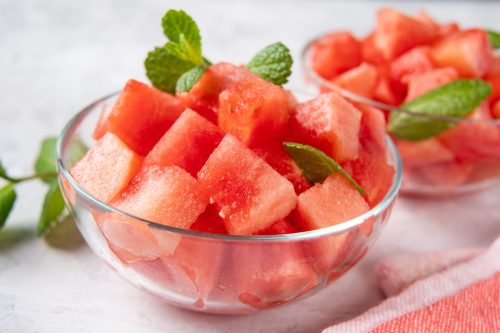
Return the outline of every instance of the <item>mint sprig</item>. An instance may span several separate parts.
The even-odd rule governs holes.
[[[484,81],[477,79],[464,79],[457,80],[434,89],[423,95],[401,105],[401,108],[418,114],[443,117],[464,118],[475,110],[492,92],[491,87]],[[444,119],[434,119],[396,111],[392,111],[390,115],[388,126],[388,130],[396,137],[403,140],[416,141],[424,140],[440,134],[447,129],[455,126],[455,122]]]
[[[161,47],[157,47],[149,52],[144,63],[147,75],[153,86],[167,93],[188,92],[198,81],[211,63],[207,58],[203,57],[200,31],[196,23],[191,16],[181,10],[170,10],[162,17],[162,26],[164,34],[169,41]],[[255,55],[246,66],[249,71],[253,72],[265,80],[280,85],[287,83],[293,61],[288,48],[283,43],[279,42],[268,46]]]
[[[264,79],[275,84],[280,85],[287,83],[290,75],[293,62],[289,49],[281,42],[277,42],[266,47],[254,56],[247,65],[247,69]]]
[[[332,174],[338,173],[345,177],[362,196],[366,193],[363,189],[342,166],[323,152],[311,146],[290,142],[283,142],[283,145],[286,151],[302,171],[306,179],[312,184],[317,183],[321,183]]]
[[[64,202],[57,180],[56,151],[56,137],[49,137],[43,140],[34,167],[35,173],[28,176],[16,178],[7,173],[6,169],[0,161],[0,182],[2,178],[6,183],[0,190],[0,229],[5,225],[6,221],[12,210],[17,197],[15,189],[15,185],[32,180],[41,180],[49,186],[44,201],[40,215],[37,230],[38,234],[42,235],[47,233],[64,218]],[[87,147],[80,141],[76,140],[71,143],[69,150],[69,161],[76,162],[86,153]]]
[[[487,30],[486,32],[487,34],[493,49],[496,49],[500,48],[500,33],[492,30]]]

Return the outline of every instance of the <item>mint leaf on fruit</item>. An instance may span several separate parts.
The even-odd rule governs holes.
[[[203,74],[205,72],[206,68],[202,66],[196,66],[191,69],[183,74],[181,76],[177,81],[176,86],[176,91],[179,92],[189,92],[194,85],[196,84]]]
[[[445,117],[464,118],[475,110],[492,92],[491,87],[484,81],[477,79],[461,79],[444,85],[430,91],[426,94],[403,104],[400,108],[419,114]],[[403,140],[416,141],[423,140],[438,135],[447,129],[456,125],[451,121],[427,118],[396,111],[392,111],[390,115],[388,126],[388,130],[396,137]]]
[[[283,145],[285,149],[302,171],[307,180],[311,183],[321,183],[329,176],[335,173],[339,173],[346,178],[363,197],[365,193],[361,187],[342,166],[323,152],[311,146],[290,142],[284,142]]]
[[[178,58],[170,53],[164,48],[157,47],[153,51],[149,52],[145,62],[146,74],[150,81],[152,82],[153,86],[165,92],[171,93],[175,93],[176,84],[179,78],[186,72],[193,68],[194,64]]]
[[[486,32],[488,36],[493,49],[497,49],[500,48],[500,33],[492,30],[487,30]]]
[[[56,159],[56,145],[57,137],[48,137],[43,140],[40,149],[39,154],[36,160],[35,165],[35,172],[40,175],[48,175],[52,174],[54,177],[42,177],[42,180],[47,183],[51,182],[51,178],[54,178],[57,172]]]
[[[201,65],[203,61],[201,46],[201,38],[199,29],[195,21],[187,14],[181,10],[169,10],[164,16],[162,20],[162,25],[165,36],[170,40],[166,45],[166,48],[174,55],[181,59],[192,62],[195,65]]]
[[[9,183],[0,189],[0,230],[4,226],[7,219],[13,207],[17,197],[14,187],[14,184]]]
[[[44,234],[56,225],[60,217],[64,210],[64,202],[60,188],[57,180],[52,180],[49,188],[46,194],[42,208],[41,214],[39,220],[37,230],[38,235],[42,235]]]
[[[281,42],[277,42],[266,47],[254,56],[247,65],[247,69],[264,79],[278,85],[281,85],[287,82],[290,75],[293,62],[289,49]]]

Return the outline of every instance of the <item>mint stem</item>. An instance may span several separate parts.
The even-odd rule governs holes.
[[[15,178],[8,176],[4,176],[0,177],[10,182],[15,184],[19,183],[36,179],[46,180],[49,179],[57,177],[57,173],[54,173],[48,172],[46,173],[42,173],[30,175],[30,176]]]

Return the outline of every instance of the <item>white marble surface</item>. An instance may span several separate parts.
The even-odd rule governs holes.
[[[18,175],[30,172],[39,140],[44,136],[58,132],[71,115],[95,98],[117,89],[130,77],[144,79],[142,63],[148,49],[163,42],[159,21],[167,7],[183,8],[195,17],[203,31],[205,54],[212,59],[242,62],[250,58],[257,49],[279,39],[288,44],[297,58],[303,43],[320,32],[348,26],[359,32],[366,31],[374,22],[374,9],[382,5],[378,2],[280,1],[130,1],[0,0],[0,156],[11,172]],[[321,293],[303,301],[256,315],[231,317],[196,314],[174,308],[129,285],[95,257],[85,245],[69,250],[56,249],[36,237],[34,231],[42,197],[41,184],[26,184],[19,188],[19,200],[6,228],[0,234],[0,332],[316,332],[333,323],[353,317],[382,300],[382,295],[374,282],[373,267],[380,257],[398,251],[419,251],[454,247],[488,245],[500,232],[499,191],[473,196],[463,196],[454,200],[424,201],[401,199],[389,224],[377,244],[360,264],[336,283]],[[410,11],[425,7],[442,20],[457,20],[468,26],[487,26],[500,30],[500,2],[443,2],[433,1],[426,3],[408,2],[392,4]],[[297,63],[293,80],[296,86],[300,80]]]

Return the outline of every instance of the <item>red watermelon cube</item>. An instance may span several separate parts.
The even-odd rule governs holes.
[[[311,64],[314,71],[325,79],[330,79],[339,74],[360,64],[362,60],[362,53],[361,44],[351,33],[342,31],[323,36],[312,45],[311,50]]]
[[[496,77],[500,76],[500,55],[495,55],[493,59],[489,69],[486,75],[488,77],[486,78]]]
[[[342,88],[362,96],[369,98],[373,98],[374,91],[378,81],[378,73],[376,68],[372,65],[365,63],[363,63],[358,66],[343,73],[333,79],[332,82]]]
[[[469,77],[482,77],[487,73],[493,60],[493,51],[488,37],[485,31],[481,29],[470,29],[455,33],[445,38],[443,38],[432,47],[431,53],[431,57],[434,63],[440,67],[450,66],[455,68],[458,72],[460,76]]]
[[[450,162],[454,160],[454,154],[448,149],[436,138],[431,138],[426,140],[415,142],[411,142],[400,140],[397,141],[397,146],[405,167],[419,167],[439,163]]]
[[[500,99],[493,104],[491,111],[493,118],[498,119],[500,119]]]
[[[174,122],[185,108],[185,106],[180,99],[149,86],[134,80],[129,80],[122,91],[108,118],[108,129],[116,135],[138,154],[142,155],[146,155]]]
[[[258,78],[252,79],[240,82],[222,92],[219,97],[218,125],[224,132],[232,134],[247,146],[281,138],[285,133],[289,116],[287,93],[280,87],[262,79]]]
[[[361,118],[361,112],[343,97],[334,92],[330,92],[321,95],[314,99],[298,105],[294,110],[291,121],[291,134],[294,141],[311,145],[323,151],[334,158],[338,162],[343,162],[357,158],[359,151],[359,142],[358,138]]]
[[[206,192],[210,194],[210,201],[218,206],[227,230],[230,234],[249,235],[268,227],[274,222],[288,215],[295,206],[297,199],[293,186],[287,179],[283,177],[253,152],[231,135],[226,135],[220,144],[214,151],[198,174],[199,179]]]
[[[107,133],[90,149],[82,159],[71,168],[71,174],[81,187],[93,196],[103,202],[107,202],[119,193],[129,182],[138,171],[140,169],[143,159],[133,151],[115,135],[111,133]]]
[[[128,213],[141,218],[158,223],[184,229],[189,229],[199,216],[205,209],[208,203],[208,197],[202,187],[195,178],[185,171],[177,166],[169,166],[165,167],[153,166],[145,166],[134,178],[129,186],[118,196],[110,202],[111,205]]]
[[[427,44],[432,42],[438,33],[427,24],[404,14],[392,8],[384,8],[378,12],[377,20],[377,24],[374,35],[374,44],[382,53],[386,60],[390,60],[394,59],[405,52],[417,46]]]
[[[440,187],[442,190],[446,188],[450,190],[466,182],[470,175],[473,167],[467,163],[463,163],[452,161],[447,162],[433,164],[421,167],[419,171],[424,179],[429,183]]]
[[[286,219],[281,219],[277,221],[272,224],[267,228],[259,231],[255,234],[258,235],[272,235],[287,234],[299,232],[299,230],[289,221],[285,218]]]
[[[366,62],[377,66],[383,64],[385,60],[383,55],[381,51],[376,46],[374,42],[374,35],[375,34],[371,33],[363,40],[361,45],[362,51],[362,59]]]
[[[411,75],[407,77],[408,87],[408,92],[406,97],[406,101],[409,101],[422,95],[442,85],[452,82],[458,78],[458,72],[452,67],[446,67],[428,71],[424,73],[416,74]]]
[[[203,232],[221,234],[228,234],[228,233],[225,227],[224,220],[219,216],[219,211],[214,204],[209,204],[206,209],[197,219],[191,226],[190,229],[193,230]]]
[[[406,52],[394,60],[390,65],[391,74],[394,79],[400,82],[406,82],[407,77],[416,74],[424,73],[433,69],[434,67],[429,56],[429,47],[418,47]]]
[[[145,166],[152,165],[163,166],[176,165],[187,171],[195,177],[212,152],[222,139],[223,133],[213,124],[192,110],[188,109],[181,114],[181,115],[155,146],[146,157],[144,163]]]

